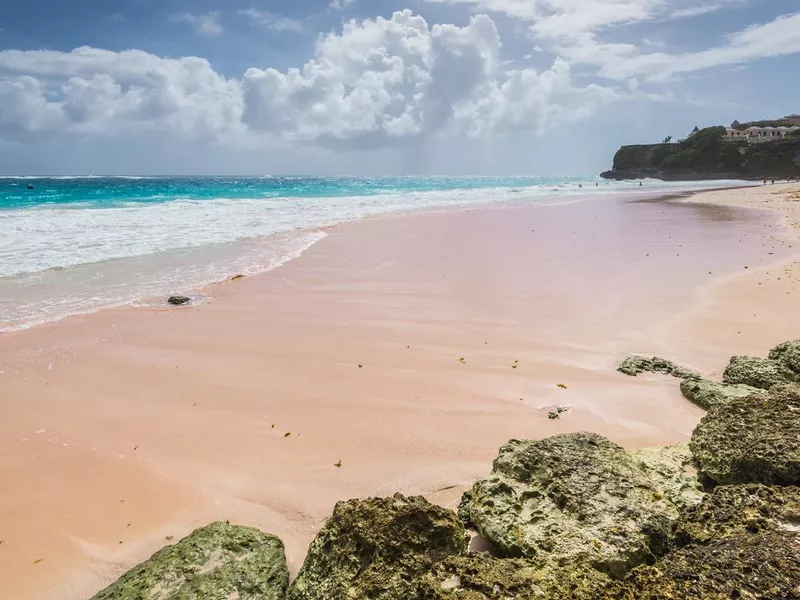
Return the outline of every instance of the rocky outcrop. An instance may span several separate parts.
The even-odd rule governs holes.
[[[683,379],[700,379],[700,375],[693,371],[683,368],[668,360],[658,357],[651,358],[639,356],[632,356],[624,360],[619,366],[617,371],[630,376],[636,376],[644,372],[659,373],[672,376]]]
[[[800,340],[795,340],[786,342],[777,346],[770,351],[769,355],[769,359],[775,361],[784,367],[790,370],[795,374],[800,375]]]
[[[674,539],[677,546],[704,545],[726,538],[772,531],[795,531],[800,533],[800,488],[792,486],[770,487],[756,484],[744,485],[718,486],[711,494],[706,495],[701,503],[684,511],[676,526]]]
[[[732,400],[751,396],[762,398],[766,396],[766,392],[761,389],[742,384],[728,384],[703,379],[699,380],[684,380],[680,386],[683,396],[692,403],[707,411],[716,406],[726,404]]]
[[[703,488],[698,477],[698,471],[692,453],[687,445],[676,445],[667,447],[632,450],[627,452],[665,497],[670,502],[680,510],[697,505],[703,498]]]
[[[467,556],[451,557],[436,565],[420,582],[418,600],[593,600],[603,597],[611,590],[616,589],[616,585],[608,576],[593,569],[580,566],[556,569],[543,568],[534,561],[525,559],[499,559],[484,553]]]
[[[725,127],[710,127],[697,132],[678,143],[671,143],[622,146],[614,156],[612,170],[600,174],[604,178],[617,180],[626,179],[655,178],[666,180],[754,179],[800,177],[800,139],[788,139],[759,144],[736,143],[722,139],[726,133]]]
[[[720,484],[759,483],[770,485],[800,485],[800,387],[789,385],[773,387],[765,399],[759,400],[749,397],[732,400],[727,404],[714,407],[702,420],[693,433],[690,447],[703,475]]]
[[[674,483],[686,474],[652,476],[646,464],[653,458],[633,455],[599,435],[586,433],[557,436],[539,441],[512,441],[501,448],[490,476],[474,484],[468,504],[469,519],[483,537],[508,556],[533,558],[555,566],[573,564],[591,567],[615,577],[623,575],[628,569],[651,560],[666,551],[671,527],[678,517],[678,506],[671,498],[685,497]],[[672,491],[665,490],[665,481],[670,481]]]
[[[175,306],[183,306],[191,303],[191,297],[179,295],[175,295],[168,298],[168,304]]]
[[[214,600],[283,600],[289,583],[289,578],[283,544],[280,539],[251,528],[236,526],[225,523],[215,523],[196,531],[176,544],[162,549],[145,562],[126,573],[114,584],[94,596],[93,600],[176,600],[193,599]]]
[[[767,390],[776,385],[797,381],[797,375],[780,362],[759,357],[741,356],[734,356],[725,370],[723,377],[723,382],[729,384],[742,384],[753,387]]]
[[[434,565],[453,555],[466,554],[467,535],[455,513],[433,505],[420,497],[409,498],[397,494],[390,498],[346,501],[337,504],[332,515],[312,543],[302,567],[287,596],[292,600],[327,600],[340,599],[405,600],[416,597],[417,586],[425,574],[430,572]]]
[[[732,537],[704,546],[691,546],[675,551],[653,566],[636,569],[626,580],[623,593],[614,596],[626,600],[682,600],[691,598],[715,600],[739,598],[771,600],[800,598],[800,535],[793,532],[775,531],[765,533]]]

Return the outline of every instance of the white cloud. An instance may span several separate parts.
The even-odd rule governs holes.
[[[615,26],[668,18],[684,18],[716,11],[740,3],[744,0],[719,0],[705,4],[698,8],[696,0],[424,0],[430,3],[471,6],[478,9],[503,14],[512,18],[529,22],[532,32],[543,39],[551,39],[573,37]]]
[[[209,12],[209,13],[197,15],[190,13],[183,13],[172,16],[173,21],[187,23],[199,34],[211,37],[216,37],[222,33],[223,29],[219,22],[219,12]]]
[[[249,19],[256,25],[271,30],[279,32],[291,32],[300,33],[304,31],[304,26],[300,21],[272,13],[268,11],[253,8],[238,10],[238,14]]]
[[[570,120],[590,114],[598,103],[610,97],[599,88],[573,89],[567,64],[562,61],[541,74],[532,69],[505,72],[499,60],[500,40],[494,22],[485,15],[475,16],[467,26],[443,25],[428,26],[423,18],[403,10],[390,18],[347,22],[341,35],[330,34],[319,39],[315,57],[301,68],[282,73],[274,69],[249,69],[243,80],[245,108],[243,120],[252,130],[273,132],[294,140],[346,141],[375,144],[434,134],[448,127],[474,135],[486,135],[515,126],[543,130],[549,120]],[[548,103],[571,105],[572,110],[557,110]]]
[[[588,117],[598,107],[619,97],[615,91],[594,85],[578,87],[573,83],[569,63],[558,58],[548,70],[506,69],[500,57],[501,41],[494,21],[486,15],[475,15],[465,27],[447,24],[429,26],[423,18],[405,10],[390,17],[346,22],[341,33],[331,33],[318,38],[314,57],[299,68],[282,70],[250,68],[240,80],[226,78],[215,71],[207,60],[194,57],[170,59],[135,50],[119,52],[80,47],[71,52],[0,50],[0,138],[27,139],[32,136],[81,135],[134,135],[150,131],[191,140],[206,139],[240,147],[289,142],[321,142],[347,145],[389,145],[444,132],[475,136],[525,129],[541,132],[559,123]]]
[[[579,44],[559,48],[559,52],[574,63],[598,66],[599,75],[611,79],[622,80],[634,77],[640,77],[655,81],[665,81],[678,75],[691,73],[722,66],[738,65],[759,59],[800,53],[800,13],[778,17],[769,23],[753,26],[728,36],[724,44],[701,51],[688,53],[642,52],[635,46],[627,44],[604,44],[588,37]]]
[[[206,60],[193,57],[178,59],[161,58],[141,51],[114,52],[89,48],[78,48],[71,52],[0,50],[0,136],[23,137],[27,134],[78,134],[109,135],[122,132],[163,131],[191,139],[225,137],[241,129],[242,96],[238,82],[226,79],[214,71]]]
[[[355,4],[357,0],[331,0],[329,7],[332,10],[344,10]]]

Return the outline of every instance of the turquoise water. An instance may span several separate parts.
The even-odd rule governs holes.
[[[329,178],[307,177],[194,177],[158,178],[114,177],[67,177],[63,178],[0,178],[0,209],[55,205],[79,204],[83,207],[102,207],[123,206],[127,203],[158,203],[181,199],[212,200],[220,198],[237,199],[270,198],[337,198],[355,196],[398,195],[412,193],[497,188],[576,185],[591,182],[579,177],[556,178],[538,177],[479,177],[463,178],[447,177],[425,178],[400,177],[388,178]]]
[[[0,177],[0,331],[17,329],[107,307],[129,304],[179,291],[191,290],[237,273],[250,274],[268,270],[291,260],[324,236],[322,227],[379,214],[505,203],[547,203],[567,201],[583,196],[676,190],[723,185],[729,181],[680,184],[648,181],[643,188],[632,182],[609,182],[591,177],[400,177],[394,178],[242,177],[64,177],[56,178]]]

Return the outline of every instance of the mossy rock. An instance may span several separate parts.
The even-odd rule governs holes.
[[[699,380],[687,380],[681,381],[680,388],[683,396],[692,403],[707,411],[714,406],[728,403],[733,399],[755,396],[762,398],[766,396],[765,390],[741,384],[726,384],[703,379]]]
[[[284,600],[289,583],[289,578],[283,544],[279,538],[251,528],[231,525],[226,523],[215,523],[196,531],[176,544],[162,549],[145,562],[130,570],[112,585],[94,596],[92,600],[229,600],[234,597],[240,600]]]
[[[545,568],[531,560],[498,558],[483,553],[459,557],[451,557],[438,564],[422,578],[419,588],[419,595],[413,598],[421,600],[592,600],[602,597],[611,590],[616,589],[616,583],[606,575],[590,568],[570,565],[554,569]]]
[[[730,537],[774,531],[795,531],[800,533],[800,488],[792,486],[770,487],[756,484],[744,485],[718,486],[711,494],[706,495],[701,503],[684,511],[675,529],[675,544],[680,547],[690,545],[704,545]]]
[[[800,374],[800,340],[795,340],[786,342],[777,346],[770,351],[769,355],[769,359],[777,362],[781,364],[792,371],[796,374]]]
[[[718,484],[760,483],[768,485],[800,485],[800,388],[792,385],[774,387],[765,399],[750,397],[735,399],[725,405],[714,407],[701,421],[692,436],[690,447],[703,475]]]
[[[332,515],[312,543],[304,563],[296,579],[290,588],[288,597],[292,600],[345,600],[349,599],[392,600],[407,600],[415,597],[417,587],[424,574],[431,571],[432,565],[452,555],[466,554],[467,534],[455,513],[431,504],[421,497],[407,497],[397,494],[390,498],[355,500],[337,503]]]
[[[634,377],[645,372],[658,373],[672,376],[683,379],[699,379],[700,375],[695,372],[677,365],[671,361],[658,357],[654,357],[650,358],[641,356],[632,356],[624,360],[618,367],[618,371],[624,374]]]
[[[797,375],[790,369],[779,362],[759,357],[741,356],[734,356],[725,370],[723,377],[723,382],[729,384],[742,384],[761,389],[768,390],[776,385],[797,381]]]
[[[683,476],[654,476],[643,457],[633,455],[601,436],[589,432],[556,436],[540,441],[511,441],[501,448],[490,476],[475,483],[469,503],[469,519],[483,537],[508,557],[535,558],[553,565],[578,564],[593,568],[618,578],[633,567],[650,561],[667,550],[672,525],[677,520],[679,508],[697,501],[685,498],[681,491],[683,484],[675,484]],[[674,460],[675,468],[681,470],[681,460]],[[673,498],[684,498],[678,505]]]
[[[773,531],[754,535],[748,534],[727,538],[709,545],[688,547],[675,551],[653,566],[636,568],[626,579],[624,592],[613,597],[624,600],[680,600],[691,599],[714,600],[729,600],[733,598],[760,600],[800,599],[800,536],[797,532]]]

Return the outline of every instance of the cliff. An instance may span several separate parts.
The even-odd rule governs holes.
[[[800,138],[794,137],[788,139],[758,144],[724,141],[725,127],[712,127],[701,130],[680,143],[622,146],[615,156],[612,170],[600,174],[607,179],[629,179],[652,178],[667,180],[738,179],[782,179],[800,177]]]

